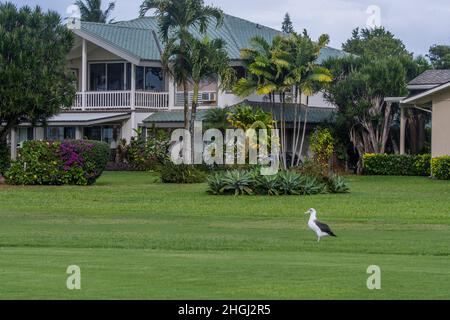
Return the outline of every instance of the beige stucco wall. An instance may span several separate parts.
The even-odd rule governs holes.
[[[450,155],[450,90],[437,94],[433,97],[432,136],[432,151],[433,157],[436,157],[446,155]]]

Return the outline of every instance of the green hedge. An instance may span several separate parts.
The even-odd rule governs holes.
[[[432,159],[432,168],[433,176],[441,180],[450,180],[450,156],[441,156],[443,157],[439,157]]]
[[[10,168],[5,174],[6,182],[10,184],[19,185],[91,185],[99,178],[105,169],[109,155],[109,148],[107,144],[102,142],[81,140],[79,141],[48,142],[40,141],[29,141],[24,143],[18,154],[17,161],[13,162]]]
[[[364,174],[368,175],[405,176],[430,176],[431,172],[431,155],[426,154],[424,155],[403,155],[373,154],[365,154],[363,158],[363,166]]]

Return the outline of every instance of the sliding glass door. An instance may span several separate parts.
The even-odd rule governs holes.
[[[109,62],[105,63],[89,63],[89,91],[114,91],[131,90],[131,64],[123,62]],[[136,90],[145,91],[161,92],[165,91],[165,82],[163,68],[151,67],[136,67]]]

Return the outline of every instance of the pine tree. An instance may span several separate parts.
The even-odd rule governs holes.
[[[290,34],[294,32],[294,29],[293,24],[290,17],[289,13],[286,13],[282,26],[282,31],[287,34]]]

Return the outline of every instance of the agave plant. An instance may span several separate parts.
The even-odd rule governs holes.
[[[301,184],[300,193],[303,195],[314,195],[324,193],[326,188],[325,184],[319,182],[316,178],[307,176],[302,176],[300,184]]]
[[[272,196],[279,195],[279,184],[278,177],[279,176],[276,175],[272,176],[259,176],[256,180],[255,178],[255,183],[256,189],[259,194]]]
[[[287,171],[279,173],[278,177],[278,181],[280,192],[285,195],[299,195],[301,190],[301,177],[298,173],[294,172]]]
[[[327,184],[328,190],[331,193],[346,193],[350,192],[350,189],[347,182],[346,181],[343,177],[336,175],[332,175],[334,176],[331,176]]]
[[[238,195],[249,195],[253,194],[252,186],[254,182],[250,172],[244,171],[235,170],[227,172],[223,178],[223,181],[225,185],[223,189],[225,192],[229,192],[233,193],[237,196]]]
[[[224,192],[225,184],[224,179],[224,175],[223,171],[218,173],[214,173],[216,174],[209,176],[207,180],[208,188],[208,193],[214,195],[222,195]]]

